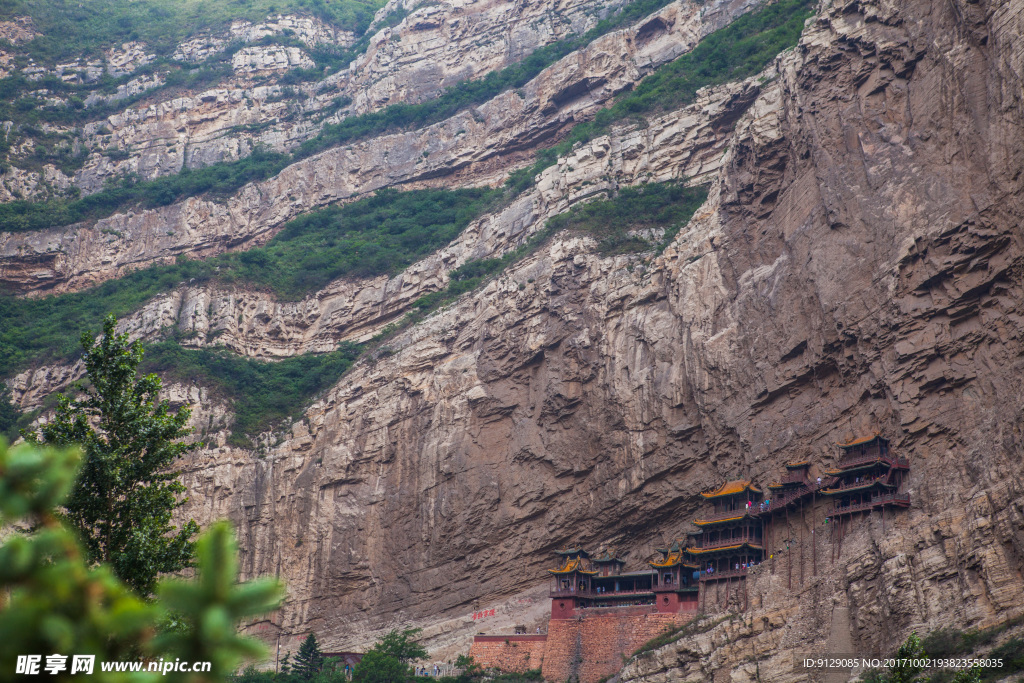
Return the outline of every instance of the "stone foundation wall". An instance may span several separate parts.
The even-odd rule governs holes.
[[[650,613],[637,615],[588,614],[572,619],[550,621],[542,669],[544,678],[549,681],[563,681],[576,679],[581,683],[594,683],[619,671],[623,663],[622,655],[628,655],[667,628],[681,624],[692,618],[691,614],[671,614]]]
[[[484,668],[496,668],[506,672],[523,672],[534,669],[540,669],[544,658],[547,637],[543,635],[527,635],[525,636],[476,636],[470,650],[470,656]]]

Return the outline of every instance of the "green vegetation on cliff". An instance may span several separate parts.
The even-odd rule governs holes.
[[[556,216],[549,221],[549,226],[554,230],[568,229],[586,231],[598,239],[598,251],[603,255],[609,255],[649,250],[654,246],[651,239],[644,231],[663,229],[664,233],[657,239],[657,249],[664,249],[707,198],[707,189],[703,187],[689,187],[679,182],[645,184],[623,188],[612,198],[576,205],[569,212]]]
[[[172,0],[13,0],[0,0],[0,21],[26,16],[31,17],[34,28],[41,35],[20,48],[37,61],[50,64],[86,56],[97,56],[104,49],[130,41],[141,41],[158,54],[170,54],[179,42],[198,33],[225,29],[232,20],[245,19],[255,22],[262,21],[270,14],[283,13],[310,14],[332,24],[361,34],[369,26],[374,14],[385,2],[378,0]]]
[[[583,35],[565,39],[537,49],[522,61],[491,73],[479,80],[464,81],[447,89],[437,98],[418,104],[397,104],[388,106],[379,111],[347,118],[337,124],[327,126],[315,137],[304,143],[297,152],[296,157],[306,156],[351,141],[397,130],[411,130],[444,120],[465,109],[481,104],[508,90],[522,87],[548,67],[567,55],[587,45],[597,38],[619,28],[628,25],[668,4],[669,0],[634,0],[617,13],[602,21]]]
[[[95,326],[109,311],[124,317],[153,296],[191,281],[215,280],[263,287],[283,298],[298,298],[345,274],[362,277],[396,272],[454,239],[476,216],[493,207],[502,195],[493,189],[455,191],[427,190],[408,192],[384,191],[351,204],[328,208],[295,220],[265,246],[201,261],[181,260],[173,265],[147,268],[82,292],[35,299],[0,297],[0,355],[5,358],[0,377],[7,376],[31,363],[67,360],[77,351],[77,332]],[[327,354],[307,354],[272,362],[244,358],[221,348],[187,349],[170,339],[149,345],[142,367],[171,379],[207,386],[233,405],[232,444],[247,444],[249,438],[289,418],[297,417],[310,399],[336,382],[360,355],[364,347],[348,343]],[[472,261],[451,272],[448,288],[419,298],[402,326],[421,320],[427,313],[473,289],[529,254],[557,231],[565,229],[589,232],[597,238],[602,254],[657,249],[665,244],[704,201],[706,190],[673,182],[622,188],[614,198],[587,203],[553,219],[532,239],[501,257]],[[631,231],[665,228],[665,236],[652,240],[629,235]],[[8,410],[8,430],[18,419],[17,413]]]
[[[451,241],[473,220],[500,198],[501,192],[489,189],[399,191],[388,189],[349,204],[330,207],[301,216],[287,224],[267,245],[199,261],[181,258],[173,265],[148,267],[81,292],[31,299],[0,295],[0,377],[6,377],[30,363],[68,358],[77,352],[79,331],[96,327],[108,312],[123,317],[154,296],[188,282],[216,281],[244,284],[275,292],[281,298],[298,299],[341,276],[365,277],[395,273]]]
[[[652,251],[659,253],[669,244],[707,198],[707,187],[688,187],[681,180],[622,188],[612,197],[580,204],[548,220],[544,228],[518,247],[499,257],[469,261],[449,273],[449,283],[445,289],[420,297],[413,305],[413,310],[400,322],[394,324],[388,332],[418,322],[428,313],[475,289],[491,277],[531,254],[557,232],[565,229],[591,234],[598,241],[598,253],[605,256],[619,254]],[[664,230],[659,236],[656,230]]]
[[[781,52],[797,44],[806,19],[811,16],[813,3],[809,0],[781,0],[755,12],[741,16],[729,25],[705,37],[692,51],[661,67],[641,81],[634,90],[618,98],[612,106],[599,112],[592,121],[577,124],[566,138],[557,145],[539,153],[535,165],[512,174],[508,182],[515,188],[529,187],[536,175],[570,152],[574,145],[588,141],[608,132],[612,125],[630,120],[642,121],[645,117],[676,109],[694,101],[697,91],[701,88],[743,79],[759,73]]]
[[[600,22],[587,33],[540,48],[523,60],[478,80],[459,83],[432,100],[418,104],[394,104],[381,110],[347,118],[336,124],[329,125],[290,154],[259,151],[237,161],[217,163],[204,168],[142,182],[129,178],[82,199],[62,198],[42,202],[18,201],[0,205],[0,228],[12,232],[32,231],[103,218],[128,207],[151,208],[168,205],[183,198],[202,195],[225,196],[246,184],[271,177],[288,165],[332,147],[391,131],[415,129],[445,119],[466,108],[480,104],[507,90],[521,87],[550,65],[608,32],[629,24],[667,4],[668,0],[634,0],[613,16]],[[10,109],[13,116],[18,112],[14,96],[26,84],[16,78],[0,80],[0,92],[10,89],[9,105],[0,104],[0,112]],[[65,160],[67,152],[55,160],[67,164],[81,163],[83,156]],[[21,111],[20,116],[30,116],[31,111]],[[22,108],[35,106],[26,101]]]
[[[229,400],[235,416],[228,442],[240,446],[250,445],[249,437],[254,436],[289,418],[297,418],[312,398],[332,385],[349,369],[362,352],[362,346],[345,342],[337,350],[324,354],[305,354],[276,361],[260,361],[242,357],[223,349],[187,349],[172,341],[164,341],[148,346],[143,366],[146,371],[157,373],[171,380],[208,387],[215,395]]]

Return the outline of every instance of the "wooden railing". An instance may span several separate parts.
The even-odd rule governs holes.
[[[568,588],[549,592],[549,598],[570,597],[601,598],[607,597],[630,596],[648,594],[653,594],[653,588],[644,588],[628,590],[611,591],[599,592],[592,589],[585,590]]]
[[[855,467],[876,462],[884,462],[893,467],[905,468],[909,468],[909,460],[905,458],[899,458],[889,454],[883,455],[875,452],[866,454],[854,456],[842,457],[837,464],[837,469],[843,469]]]
[[[711,550],[713,549],[746,543],[751,543],[760,544],[763,539],[757,538],[752,535],[744,535],[739,537],[726,539],[721,539],[711,542],[707,542],[701,538],[701,543],[698,547],[701,549]]]
[[[905,505],[910,506],[910,495],[905,493],[895,493],[878,496],[867,502],[849,504],[845,506],[835,505],[828,511],[830,515],[846,514],[870,509],[889,504]]]
[[[872,479],[864,479],[858,482],[856,481],[830,486],[830,490],[837,491],[860,488],[882,480],[886,479],[888,475],[881,475]]]
[[[708,574],[705,572],[701,572],[700,581],[709,581],[723,579],[728,579],[747,576],[748,568],[741,568],[739,569],[727,570],[719,572],[718,571]]]

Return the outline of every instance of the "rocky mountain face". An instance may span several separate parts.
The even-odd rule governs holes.
[[[196,387],[174,387],[176,399],[196,405],[195,425],[208,431],[208,446],[184,464],[190,514],[202,523],[228,516],[238,527],[246,576],[273,573],[286,579],[290,594],[281,612],[254,630],[295,639],[314,629],[330,650],[362,647],[381,630],[401,624],[423,625],[436,653],[465,651],[479,607],[496,607],[499,615],[487,628],[544,621],[543,575],[553,549],[570,541],[619,547],[639,564],[663,539],[685,534],[702,490],[729,478],[769,481],[788,460],[831,461],[836,441],[880,430],[910,462],[911,509],[885,521],[865,517],[826,569],[827,540],[817,538],[821,566],[794,584],[764,569],[750,578],[748,611],[627,663],[621,680],[808,680],[793,655],[810,651],[889,653],[910,629],[994,625],[1024,613],[1024,451],[1021,446],[1024,169],[1024,3],[1019,0],[825,0],[798,43],[758,77],[703,90],[696,103],[579,145],[501,212],[482,217],[446,248],[392,278],[339,281],[295,304],[239,287],[185,285],[123,321],[139,337],[173,325],[243,354],[266,359],[329,350],[341,340],[370,338],[467,260],[508,253],[569,206],[638,182],[684,177],[711,184],[708,201],[663,252],[601,257],[589,235],[562,232],[482,287],[388,340],[388,351],[360,362],[285,431],[266,436],[257,452],[226,445],[230,408]],[[0,235],[0,276],[23,291],[76,289],[181,254],[198,257],[257,244],[302,211],[384,187],[494,183],[637,80],[752,6],[735,1],[674,4],[559,61],[524,88],[426,129],[374,138],[308,158],[220,203],[204,198],[45,232]],[[395,30],[433,35],[422,51],[380,47],[365,57],[409,76],[377,78],[364,65],[352,107],[379,107],[379,87],[410,101],[429,96],[435,70],[471,77],[529,50],[520,32],[549,8],[537,5],[434,5],[411,12]],[[23,373],[10,383],[23,407],[35,405],[79,370],[48,366]],[[561,36],[579,24],[547,18],[539,36]],[[473,36],[498,36],[501,47],[476,49]],[[403,60],[415,51],[433,61],[413,67]]]
[[[428,3],[409,1],[391,3],[380,11],[367,48],[346,69],[317,81],[282,81],[289,71],[316,67],[307,50],[320,47],[352,47],[356,36],[313,17],[274,14],[262,22],[236,21],[222,31],[210,31],[180,43],[171,58],[187,67],[199,65],[231,49],[231,74],[209,89],[183,93],[165,87],[167,68],[141,74],[119,86],[114,94],[92,94],[84,100],[85,109],[132,98],[132,106],[77,126],[49,125],[45,133],[71,137],[76,151],[87,150],[88,159],[71,174],[49,163],[38,170],[19,167],[17,155],[0,183],[0,201],[59,193],[75,188],[88,195],[102,189],[106,182],[132,172],[148,179],[247,156],[258,144],[277,151],[288,151],[344,116],[378,110],[388,104],[423,101],[440,93],[444,88],[514,63],[540,47],[586,30],[624,3],[580,0],[552,7],[547,3],[460,2]],[[47,68],[30,61],[19,71],[35,81],[51,73],[68,83],[88,83],[102,76],[130,76],[155,61],[143,43],[133,42],[108,50],[102,59],[80,60]],[[11,44],[23,43],[34,35],[29,18],[19,18],[7,30]],[[34,94],[51,106],[67,105],[68,99],[42,90]],[[30,136],[19,144],[26,155],[42,142]],[[13,60],[18,53],[0,51],[0,60]],[[279,45],[269,41],[288,38],[299,45]],[[401,17],[392,27],[388,19]]]

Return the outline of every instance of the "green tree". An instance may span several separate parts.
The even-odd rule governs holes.
[[[956,672],[952,680],[952,683],[981,683],[982,680],[980,668],[974,667],[968,670],[967,669]]]
[[[426,658],[428,654],[425,648],[413,639],[421,632],[420,628],[400,630],[392,630],[380,639],[365,655],[353,671],[352,683],[402,683],[411,679],[413,673],[410,665],[415,661]]]
[[[353,670],[352,683],[405,683],[412,678],[412,672],[410,666],[393,657],[371,648],[363,657]]]
[[[140,341],[130,342],[127,334],[116,334],[116,318],[110,314],[104,321],[103,337],[98,340],[88,332],[81,339],[89,384],[76,384],[83,398],[73,399],[60,394],[54,419],[42,426],[39,433],[26,435],[31,441],[59,446],[80,445],[84,452],[84,464],[64,506],[67,520],[82,536],[90,561],[108,563],[114,574],[142,596],[151,596],[160,573],[175,572],[191,565],[198,525],[191,520],[178,530],[171,522],[173,511],[187,501],[178,497],[186,490],[178,479],[179,473],[168,469],[179,458],[200,445],[177,441],[190,432],[186,425],[191,413],[186,407],[172,414],[167,400],[157,401],[162,382],[156,375],[136,376],[144,352]]]
[[[299,677],[306,680],[312,679],[320,670],[323,664],[323,655],[314,633],[310,633],[300,646],[299,650],[292,664],[292,672]]]
[[[924,668],[918,665],[925,657],[924,649],[916,632],[912,632],[905,642],[897,649],[892,666],[889,667],[887,679],[888,683],[914,683],[920,680],[919,675]]]
[[[169,683],[193,683],[220,681],[234,670],[243,656],[258,657],[265,651],[259,642],[238,636],[236,626],[241,619],[271,611],[279,605],[282,589],[274,579],[238,585],[236,581],[236,549],[229,525],[218,522],[198,541],[197,581],[173,581],[159,585],[159,600],[147,603],[116,578],[106,565],[95,566],[86,559],[73,534],[63,525],[56,511],[74,485],[80,457],[77,449],[39,449],[28,443],[10,449],[0,438],[0,528],[33,530],[27,533],[13,532],[0,546],[0,672],[14,672],[17,656],[35,653],[60,653],[96,656],[91,681],[153,680],[152,675],[102,672],[100,662],[133,659],[141,652],[153,661],[173,662],[176,656],[188,661],[210,661],[211,671],[198,674],[170,671],[160,679]],[[152,639],[166,607],[180,615],[185,628]],[[46,675],[47,681],[78,681],[82,674],[71,674],[69,667],[57,675]]]
[[[384,636],[373,646],[372,650],[394,658],[404,664],[411,664],[428,656],[427,650],[413,639],[423,630],[419,628],[401,630],[392,630]]]

